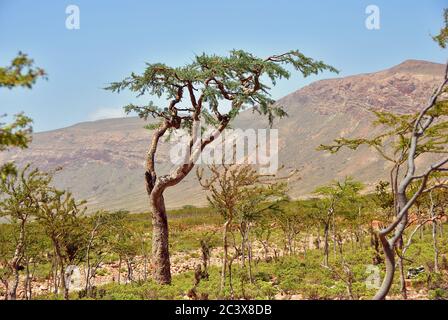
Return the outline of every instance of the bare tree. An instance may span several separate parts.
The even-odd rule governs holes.
[[[382,125],[385,129],[381,134],[372,138],[349,139],[341,138],[335,140],[335,145],[327,146],[321,146],[320,149],[336,152],[345,147],[356,149],[362,145],[367,145],[373,148],[382,156],[394,164],[390,175],[392,192],[394,199],[394,206],[395,216],[392,222],[378,233],[385,254],[386,274],[381,287],[373,299],[384,299],[389,291],[392,284],[395,271],[395,252],[397,248],[403,248],[402,236],[408,224],[408,212],[422,194],[428,191],[427,186],[428,182],[435,172],[447,171],[448,158],[447,131],[448,123],[445,117],[448,104],[445,97],[448,81],[448,65],[447,63],[442,81],[429,100],[428,104],[416,115],[397,115],[385,112],[375,112],[377,119],[376,124]],[[436,160],[417,171],[416,159],[425,154],[436,155]],[[402,257],[399,255],[399,263],[401,274],[401,287],[404,298],[406,296],[406,291],[404,279]],[[414,182],[419,186],[409,194],[410,187]],[[430,187],[437,188],[443,186],[443,184]]]

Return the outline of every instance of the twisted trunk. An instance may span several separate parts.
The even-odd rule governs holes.
[[[152,274],[155,281],[160,284],[170,284],[171,282],[170,262],[169,249],[169,235],[168,224],[163,194],[150,193],[150,203],[152,214],[152,225],[153,229],[152,238]]]

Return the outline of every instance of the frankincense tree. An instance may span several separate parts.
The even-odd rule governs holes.
[[[148,95],[167,98],[168,102],[166,107],[158,107],[152,101],[143,106],[129,105],[124,108],[128,112],[135,112],[142,118],[146,119],[150,116],[160,120],[155,126],[151,126],[154,130],[146,157],[145,182],[152,215],[153,238],[152,247],[153,277],[158,283],[167,284],[171,282],[167,218],[164,197],[165,190],[176,185],[190,173],[203,149],[219,136],[228,125],[242,110],[249,107],[267,117],[271,123],[275,117],[281,117],[287,115],[282,107],[275,104],[269,93],[270,85],[275,85],[279,79],[290,77],[290,73],[284,66],[289,65],[306,77],[326,70],[336,72],[334,68],[320,61],[316,61],[297,51],[291,51],[283,54],[273,55],[263,59],[241,50],[232,50],[228,56],[223,56],[202,54],[195,57],[192,63],[179,67],[171,67],[161,63],[149,64],[141,75],[133,73],[123,81],[112,83],[107,89],[117,92],[128,89],[139,96]],[[160,140],[164,135],[180,128],[189,129],[188,155],[183,163],[175,165],[168,175],[159,175],[155,167],[157,150]],[[201,120],[215,128],[211,134],[198,140],[197,134],[201,127]]]

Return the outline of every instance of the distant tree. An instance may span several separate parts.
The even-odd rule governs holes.
[[[438,230],[437,226],[446,218],[445,208],[448,194],[447,191],[448,185],[446,176],[443,175],[436,175],[432,180],[428,182],[428,186],[416,202],[415,206],[417,209],[413,215],[413,219],[409,222],[409,226],[413,225],[414,227],[407,237],[406,243],[401,251],[401,255],[404,259],[407,251],[412,243],[414,237],[419,230],[420,232],[420,238],[423,239],[423,230],[429,223],[432,227],[432,232],[434,256],[434,272],[439,273],[439,251],[437,237]],[[441,182],[441,176],[445,182],[446,188],[440,188]],[[411,190],[418,188],[419,186],[415,184],[411,184]]]
[[[146,187],[152,213],[153,239],[152,247],[153,277],[158,283],[167,284],[171,282],[168,235],[168,225],[163,194],[167,188],[177,185],[190,173],[203,149],[219,136],[234,118],[247,107],[253,107],[255,111],[267,116],[271,124],[275,117],[281,117],[287,115],[281,106],[275,105],[269,94],[270,87],[264,82],[269,79],[274,86],[281,78],[289,78],[290,72],[281,65],[290,65],[306,76],[326,70],[336,71],[333,67],[307,57],[296,50],[262,59],[241,50],[233,50],[228,57],[203,54],[195,57],[192,63],[182,67],[173,68],[161,63],[149,64],[142,75],[133,74],[120,82],[112,83],[107,89],[118,92],[127,88],[141,96],[147,94],[166,97],[170,101],[167,107],[159,108],[151,102],[145,106],[128,105],[125,109],[128,113],[134,111],[142,118],[146,119],[151,116],[157,119],[161,122],[148,128],[155,128],[146,158],[146,170],[145,175]],[[188,146],[190,151],[183,163],[174,167],[169,175],[158,175],[155,167],[157,147],[163,135],[181,128],[189,130],[190,134]],[[201,119],[207,124],[215,127],[215,132],[197,142],[197,138],[201,125]]]
[[[115,212],[99,211],[86,218],[86,230],[88,234],[85,249],[85,292],[86,296],[91,296],[93,287],[92,281],[95,277],[98,269],[104,261],[107,256],[113,252],[113,239],[120,231],[122,227],[126,213],[122,211]]]
[[[268,262],[268,261],[273,258],[269,255],[271,247],[271,241],[274,227],[275,223],[273,222],[275,212],[268,210],[263,213],[258,220],[256,224],[254,229],[254,233],[256,240],[260,243],[263,248],[264,254],[264,261]],[[275,256],[275,250],[274,252],[274,258]]]
[[[304,225],[306,218],[303,212],[303,207],[299,205],[297,207],[289,208],[290,207],[281,208],[272,214],[272,218],[280,228],[284,235],[284,247],[286,253],[287,251],[289,255],[295,254],[295,243],[296,239],[300,232],[304,231]]]
[[[43,192],[36,218],[37,222],[42,226],[47,236],[50,238],[56,259],[55,264],[55,270],[59,270],[59,278],[61,286],[63,290],[63,295],[66,300],[69,298],[69,285],[67,282],[66,267],[75,264],[80,261],[83,257],[82,253],[86,243],[86,231],[81,221],[81,218],[86,210],[84,206],[85,201],[76,201],[70,192],[58,190],[51,188]],[[54,280],[56,283],[57,271]]]
[[[243,252],[247,252],[249,260],[249,278],[251,275],[251,263],[252,257],[249,235],[251,224],[262,213],[277,207],[278,202],[286,198],[286,185],[282,183],[270,181],[270,178],[258,173],[256,168],[249,165],[238,165],[232,166],[224,164],[220,166],[214,165],[209,166],[210,176],[205,178],[203,168],[197,170],[197,174],[199,182],[204,189],[208,191],[207,199],[213,209],[225,219],[223,231],[223,261],[222,266],[220,291],[222,292],[225,288],[227,268],[231,275],[231,261],[242,255],[244,257]],[[229,256],[229,235],[235,222],[241,234],[242,242],[240,247],[235,245],[235,256]],[[232,287],[231,280],[229,285]]]
[[[277,180],[261,175],[254,169],[252,169],[252,174],[259,178],[252,186],[244,187],[240,192],[241,196],[241,200],[237,203],[236,212],[237,227],[241,236],[241,243],[240,247],[242,267],[246,269],[246,260],[247,262],[248,278],[251,283],[254,282],[252,270],[253,255],[252,244],[252,236],[253,230],[262,218],[265,212],[280,212],[280,204],[288,200],[287,191],[287,184]]]
[[[118,230],[112,241],[113,247],[113,252],[118,255],[119,259],[118,272],[118,278],[117,280],[119,284],[121,280],[122,263],[124,262],[126,265],[126,283],[130,283],[134,281],[134,268],[135,258],[139,251],[139,240],[134,230],[128,224],[123,224]]]
[[[32,283],[38,266],[48,263],[48,254],[51,250],[51,245],[50,241],[40,226],[35,223],[30,223],[28,226],[27,234],[25,241],[23,257],[22,262],[25,274],[23,282],[24,295],[24,299],[31,300],[33,296],[33,287]]]
[[[362,190],[363,186],[360,182],[356,181],[349,177],[348,177],[342,182],[334,182],[325,186],[318,187],[314,192],[319,198],[312,202],[309,213],[314,220],[322,226],[324,233],[324,266],[328,267],[329,263],[329,241],[330,233],[332,230],[333,236],[334,248],[335,254],[337,244],[336,223],[337,213],[342,214],[347,207],[347,203],[353,202],[354,198],[358,195],[359,191]]]

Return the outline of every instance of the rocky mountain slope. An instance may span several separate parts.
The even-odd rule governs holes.
[[[335,179],[341,179],[349,175],[373,185],[377,180],[387,178],[387,165],[373,153],[366,149],[355,151],[344,151],[336,155],[316,151],[316,147],[340,136],[362,136],[372,132],[371,121],[372,115],[369,109],[409,113],[422,107],[442,77],[443,65],[423,61],[409,60],[392,68],[383,71],[315,82],[279,100],[290,116],[276,122],[275,127],[279,129],[279,160],[287,169],[298,168],[301,179],[291,184],[291,196],[298,197],[309,195],[315,187]],[[0,162],[13,160],[22,165],[30,162],[45,170],[51,170],[60,166],[64,168],[55,176],[55,183],[60,187],[69,188],[78,198],[87,199],[92,208],[123,209],[134,211],[142,211],[147,209],[143,178],[143,165],[145,153],[152,133],[142,127],[146,124],[142,120],[133,117],[82,123],[63,129],[35,134],[29,150],[5,152],[0,155]],[[176,187],[169,189],[165,197],[168,207],[179,207],[185,205],[205,205],[205,197],[196,180],[195,174],[191,174]],[[267,121],[248,110],[234,123],[233,128],[267,128]],[[168,143],[162,143],[157,164],[165,173],[169,170]]]

